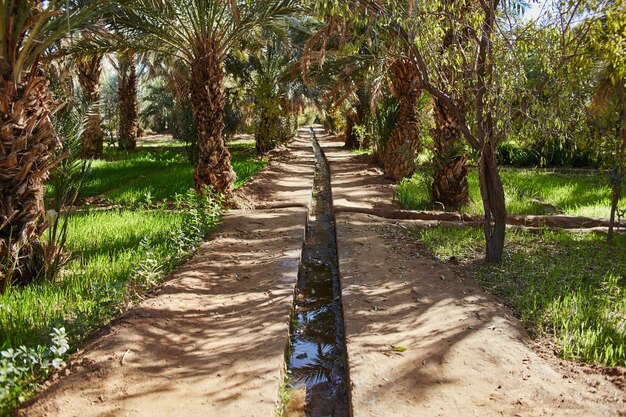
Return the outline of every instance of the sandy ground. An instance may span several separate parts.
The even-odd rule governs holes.
[[[391,201],[392,187],[379,170],[366,163],[367,158],[351,155],[329,136],[319,135],[331,165],[337,226],[353,417],[474,416],[626,416],[626,395],[621,372],[612,382],[606,376],[587,368],[560,362],[548,353],[537,354],[525,332],[509,310],[474,283],[428,255],[406,232],[416,221],[388,220],[375,215],[398,209]],[[291,304],[311,190],[314,160],[305,130],[302,138],[295,140],[289,149],[275,153],[275,160],[236,196],[246,210],[230,211],[218,230],[196,255],[151,296],[111,325],[70,359],[68,368],[49,381],[38,398],[18,412],[22,416],[274,416],[281,381]]]
[[[560,372],[533,352],[528,338],[516,319],[512,317],[508,309],[497,302],[472,281],[463,279],[440,262],[424,254],[424,250],[411,239],[404,228],[410,226],[410,222],[388,221],[364,214],[340,214],[337,218],[339,250],[343,289],[343,299],[354,417],[435,416],[610,416],[626,414],[626,395],[601,375],[579,375],[575,377]]]
[[[563,366],[552,356],[540,357],[530,346],[534,344],[508,309],[483,291],[474,281],[464,278],[430,255],[409,235],[408,229],[420,222],[407,220],[389,220],[368,214],[352,213],[347,211],[385,212],[398,209],[391,204],[392,187],[379,170],[361,162],[363,158],[352,155],[331,137],[319,135],[331,165],[333,193],[337,211],[337,233],[353,412],[355,417],[463,416],[626,416],[626,393],[621,378],[609,378],[587,367]]]

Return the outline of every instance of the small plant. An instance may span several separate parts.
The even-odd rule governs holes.
[[[133,272],[131,276],[131,282],[138,285],[141,290],[146,290],[159,283],[163,275],[163,266],[153,252],[151,248],[151,241],[149,237],[144,237],[139,245],[140,250],[143,254],[143,258]]]
[[[38,345],[34,347],[21,346],[0,351],[0,415],[6,412],[12,407],[25,400],[31,394],[35,384],[33,376],[47,376],[52,369],[57,369],[65,366],[63,359],[69,349],[69,345],[65,328],[54,328],[50,334],[51,342],[49,346]]]
[[[145,206],[147,208],[151,206],[153,201],[153,197],[151,192],[149,191],[145,191],[143,195],[143,202]]]
[[[410,178],[405,178],[398,183],[394,190],[394,201],[402,207],[414,210],[429,210],[433,208],[432,203],[432,191],[433,173],[432,168],[428,166],[424,166],[419,170]],[[438,209],[443,209],[440,207],[434,207]]]
[[[74,206],[86,182],[91,170],[91,161],[81,159],[82,146],[81,137],[85,121],[79,106],[67,108],[60,112],[56,119],[57,130],[64,141],[64,145],[60,155],[61,161],[51,175],[49,183],[53,191],[51,197],[52,208],[46,212],[44,223],[48,229],[44,240],[40,246],[38,266],[40,265],[34,280],[42,279],[50,281],[56,279],[62,268],[72,257],[65,248],[67,239],[67,231],[69,219]]]

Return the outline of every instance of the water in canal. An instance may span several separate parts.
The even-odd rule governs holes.
[[[312,208],[309,215],[295,295],[291,331],[291,343],[288,352],[287,365],[290,377],[290,387],[297,388],[306,387],[306,398],[305,413],[306,417],[349,417],[349,405],[347,389],[346,355],[334,216],[332,206],[332,197],[329,168],[324,154],[317,140],[315,133],[311,128],[311,135],[316,158],[316,165],[312,197]]]

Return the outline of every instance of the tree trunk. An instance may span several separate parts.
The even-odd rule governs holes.
[[[213,190],[224,194],[227,199],[231,197],[236,175],[232,168],[230,154],[224,143],[223,137],[225,96],[224,87],[224,71],[220,47],[216,41],[208,39],[203,39],[200,46],[200,50],[204,51],[191,65],[191,95],[193,110],[198,130],[198,146],[199,150],[198,161],[194,175],[196,193],[203,193],[205,185],[210,185]]]
[[[505,196],[496,161],[494,145],[492,141],[486,141],[482,149],[479,167],[479,182],[485,215],[483,228],[486,241],[486,258],[487,262],[496,262],[500,261],[503,253],[506,223],[507,216],[505,202]]]
[[[99,81],[102,68],[101,61],[103,56],[99,55],[94,57],[83,60],[78,63],[78,77],[83,91],[83,95],[85,102],[89,107],[88,114],[88,119],[82,136],[83,148],[83,155],[88,158],[93,157],[101,157],[103,154],[103,134],[101,128],[100,105],[99,107],[100,93]]]
[[[431,131],[434,143],[434,174],[432,190],[433,202],[442,205],[445,210],[456,210],[468,203],[469,199],[469,187],[467,179],[468,170],[466,165],[469,155],[463,148],[461,142],[463,137],[456,119],[445,106],[444,107],[437,99],[434,104],[435,128]]]
[[[421,92],[419,86],[419,73],[416,65],[408,58],[394,62],[391,67],[394,95],[400,100],[400,107],[395,127],[389,137],[382,155],[383,168],[385,175],[395,180],[410,176],[415,171],[415,160],[422,146],[420,135],[419,100]]]
[[[485,215],[484,224],[484,231],[486,242],[486,262],[500,262],[503,253],[506,224],[506,215],[505,196],[496,161],[495,149],[497,144],[492,109],[485,105],[485,98],[488,84],[493,85],[494,62],[491,58],[492,36],[494,29],[498,0],[490,0],[490,2],[481,2],[485,15],[479,41],[479,48],[476,69],[476,85],[475,89],[476,107],[476,119],[478,130],[478,139],[481,149],[481,156],[479,168],[479,182]]]
[[[344,146],[348,149],[357,149],[359,146],[359,142],[357,136],[354,131],[354,127],[359,123],[358,116],[356,113],[351,112],[346,115],[345,139]]]
[[[119,130],[119,149],[126,150],[132,150],[136,149],[137,132],[137,104],[136,69],[133,55],[132,54],[119,54],[119,84],[118,88],[119,98],[119,121],[120,125]]]
[[[274,109],[264,107],[260,110],[259,119],[259,124],[255,133],[255,145],[257,153],[262,154],[274,149],[276,143],[278,139],[277,122]]]
[[[434,144],[433,152],[434,172],[432,191],[433,203],[443,206],[444,210],[457,210],[469,203],[469,188],[467,178],[467,168],[466,163],[469,157],[461,142],[463,137],[458,120],[452,113],[438,98],[434,100],[434,111],[435,127],[431,131]],[[461,31],[453,29],[456,23],[451,16],[443,22],[447,28],[444,33],[441,51],[442,58],[447,50],[457,44],[463,48],[467,46],[470,41],[470,29],[464,26]],[[473,6],[472,2],[461,3],[450,0],[446,0],[441,3],[443,11],[449,10],[451,6],[462,7],[458,12],[461,18],[467,14]],[[443,70],[448,80],[456,79],[459,75],[455,74],[456,70],[453,65],[449,64],[444,66]],[[463,108],[464,101],[461,97],[458,101]]]
[[[36,256],[37,242],[47,226],[43,223],[44,207],[44,182],[48,177],[50,171],[60,158],[56,156],[56,150],[62,146],[52,123],[49,107],[53,101],[47,82],[43,77],[32,76],[20,85],[16,85],[11,79],[3,78],[0,85],[0,253],[0,292],[13,282],[27,282],[33,279],[40,267]]]
[[[612,242],[614,231],[615,218],[619,202],[621,195],[624,178],[624,154],[626,151],[626,105],[625,88],[626,78],[619,81],[618,90],[618,99],[620,115],[618,122],[617,133],[616,160],[616,165],[612,180],[612,195],[610,219],[607,241]]]

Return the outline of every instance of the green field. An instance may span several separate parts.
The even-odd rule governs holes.
[[[101,196],[111,203],[129,205],[162,201],[171,201],[176,194],[181,194],[194,187],[193,176],[194,169],[189,163],[185,155],[180,151],[174,151],[169,148],[163,148],[157,152],[144,150],[133,153],[129,153],[121,151],[109,151],[107,160],[97,160],[92,163],[92,175],[83,193],[85,197]],[[239,141],[230,146],[232,154],[232,165],[238,177],[234,185],[237,189],[247,182],[254,173],[265,166],[266,162],[257,158],[254,153],[254,141],[245,142]]]
[[[505,191],[508,214],[529,214],[534,215],[559,214],[599,218],[608,218],[610,213],[610,197],[609,178],[608,174],[599,172],[550,172],[528,169],[505,169],[500,172]],[[418,172],[412,178],[401,181],[395,188],[395,199],[403,208],[411,210],[428,210],[433,209],[430,203],[429,193],[430,181],[427,176]],[[483,210],[478,182],[477,170],[473,169],[468,174],[471,202],[461,211],[469,214],[482,215]],[[626,195],[620,201],[621,207],[626,207]]]

